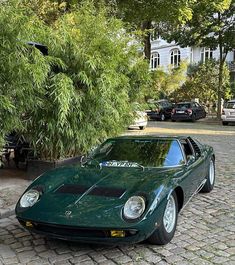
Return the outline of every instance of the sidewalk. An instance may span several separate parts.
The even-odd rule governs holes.
[[[9,169],[0,169],[0,219],[3,218],[7,217],[13,214],[14,214],[15,205],[23,192],[30,183],[32,181],[26,180],[26,171],[12,168]]]

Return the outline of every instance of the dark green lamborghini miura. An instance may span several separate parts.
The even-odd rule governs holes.
[[[78,165],[60,168],[44,173],[31,184],[22,196],[16,206],[16,215],[20,223],[30,231],[61,239],[87,242],[116,244],[142,241],[147,239],[154,244],[166,244],[173,238],[176,228],[178,214],[193,195],[199,191],[210,192],[213,188],[215,180],[215,158],[212,146],[203,145],[189,137],[176,137],[127,136],[108,139]]]

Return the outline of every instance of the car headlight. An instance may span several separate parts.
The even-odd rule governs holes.
[[[123,213],[123,214],[126,219],[130,219],[133,220],[139,218],[143,213],[145,209],[145,200],[143,197],[139,196],[131,196],[127,201],[124,206]]]
[[[32,189],[28,191],[21,197],[20,202],[20,206],[23,208],[25,208],[33,206],[38,200],[40,196],[40,192],[36,190]]]

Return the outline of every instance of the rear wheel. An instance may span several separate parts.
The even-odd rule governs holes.
[[[141,130],[144,130],[145,128],[145,126],[139,126],[140,131]]]
[[[228,125],[228,122],[224,121],[222,121],[223,126],[224,125]]]
[[[201,190],[201,192],[206,193],[208,193],[213,189],[215,181],[215,165],[214,158],[211,158],[209,165],[207,178],[206,181],[206,182]]]
[[[170,242],[173,237],[175,233],[177,223],[178,215],[178,206],[177,197],[175,192],[172,192],[167,202],[167,204],[165,208],[164,213],[160,222],[159,226],[148,239],[149,243],[160,245],[164,245]]]
[[[192,122],[195,122],[196,120],[196,114],[192,114]]]
[[[171,119],[172,122],[175,122],[177,120]]]

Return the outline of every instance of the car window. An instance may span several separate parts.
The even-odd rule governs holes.
[[[184,152],[187,162],[191,156],[195,156],[195,154],[194,150],[189,142],[184,139],[185,140],[182,140],[180,141],[182,146],[182,148]]]
[[[177,166],[181,165],[185,163],[184,157],[179,143],[177,140],[172,139],[153,139],[149,140],[141,139],[117,139],[112,140],[107,140],[101,147],[97,149],[92,158],[106,166],[108,161],[118,161],[138,163],[139,165],[153,167],[158,167]]]
[[[178,108],[187,109],[191,107],[191,104],[189,103],[178,103],[177,105],[176,103],[176,108]]]
[[[235,109],[235,102],[227,102],[224,107],[225,108],[231,109]]]

